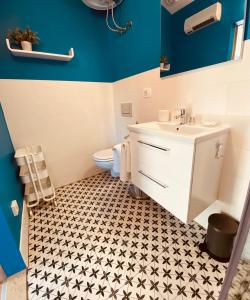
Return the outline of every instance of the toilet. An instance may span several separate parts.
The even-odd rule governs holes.
[[[117,152],[117,147],[119,148],[120,145],[119,145],[113,148],[111,148],[99,151],[93,154],[93,160],[94,160],[97,167],[107,170],[110,170],[113,177],[117,177],[120,176],[120,151],[118,150]],[[114,151],[116,151],[117,155],[114,155]],[[115,163],[114,161],[115,159]]]

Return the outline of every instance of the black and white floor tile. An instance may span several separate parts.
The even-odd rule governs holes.
[[[107,172],[57,189],[57,208],[50,204],[46,204],[36,210],[30,222],[29,259],[28,281],[29,289],[29,300],[47,299],[54,300],[101,300],[107,299],[130,300],[170,300],[177,299],[181,300],[192,299],[217,300],[221,288],[227,264],[218,263],[199,251],[198,246],[204,238],[205,231],[195,222],[185,225],[152,200],[133,200],[128,193],[129,185],[111,177]]]
[[[237,269],[237,272],[230,288],[227,300],[249,300],[250,298],[250,260],[248,259],[241,259]]]

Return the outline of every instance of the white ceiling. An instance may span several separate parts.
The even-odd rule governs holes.
[[[172,14],[173,14],[186,6],[194,1],[195,0],[161,0],[161,4]]]

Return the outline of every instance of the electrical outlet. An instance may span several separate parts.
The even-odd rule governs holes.
[[[143,97],[146,98],[151,98],[152,96],[152,88],[144,88],[143,93]]]
[[[15,217],[18,216],[19,212],[19,208],[18,204],[16,200],[13,200],[11,203],[11,207],[13,214]]]

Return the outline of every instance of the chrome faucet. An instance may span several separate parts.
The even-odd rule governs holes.
[[[184,125],[186,122],[186,109],[180,109],[180,115],[175,116],[176,121],[177,120],[180,119],[181,121],[180,120],[180,125]]]

